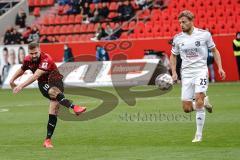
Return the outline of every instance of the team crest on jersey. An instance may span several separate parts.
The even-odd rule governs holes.
[[[200,41],[196,41],[195,44],[198,48],[200,45]]]

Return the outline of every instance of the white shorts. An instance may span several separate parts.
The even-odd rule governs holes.
[[[206,94],[208,87],[209,82],[208,77],[208,72],[207,70],[203,70],[195,75],[192,75],[192,77],[182,76],[182,86],[181,99],[185,101],[192,101],[195,96],[195,93],[198,93],[202,92]]]

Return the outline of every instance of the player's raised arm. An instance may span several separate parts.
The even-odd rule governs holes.
[[[218,67],[218,71],[223,81],[226,77],[226,76],[225,72],[222,67],[221,57],[219,52],[217,48],[215,47],[211,49],[212,54],[213,52],[214,59]]]
[[[16,86],[15,82],[14,81],[18,78],[23,75],[25,71],[21,68],[19,68],[12,77],[10,81],[10,85],[13,90]]]
[[[21,91],[21,90],[35,81],[42,75],[46,73],[47,72],[39,69],[37,69],[35,73],[24,82],[23,83],[18,85],[18,86],[14,88],[13,93],[17,93]]]

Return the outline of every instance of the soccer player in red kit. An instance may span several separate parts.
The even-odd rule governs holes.
[[[57,66],[49,55],[42,52],[40,50],[39,44],[34,42],[29,44],[28,49],[29,47],[29,55],[25,57],[24,61],[21,67],[16,72],[13,76],[10,81],[10,85],[13,90],[13,94],[19,93],[22,89],[26,87],[35,81],[38,80],[39,89],[43,96],[50,100],[49,113],[49,118],[47,126],[47,135],[45,140],[43,146],[47,148],[52,148],[53,146],[51,140],[55,127],[57,123],[57,115],[60,104],[68,108],[72,109],[77,116],[81,113],[86,111],[87,108],[72,104],[68,99],[66,99],[63,93],[64,89],[63,84],[63,76],[59,72]],[[18,85],[13,82],[19,77],[23,75],[26,70],[31,70],[34,74],[24,82]]]

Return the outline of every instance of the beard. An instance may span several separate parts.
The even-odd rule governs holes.
[[[182,28],[182,31],[186,33],[190,32],[192,27],[188,27],[190,28]]]
[[[39,57],[36,57],[32,58],[33,63],[34,62],[37,62],[39,59]]]

